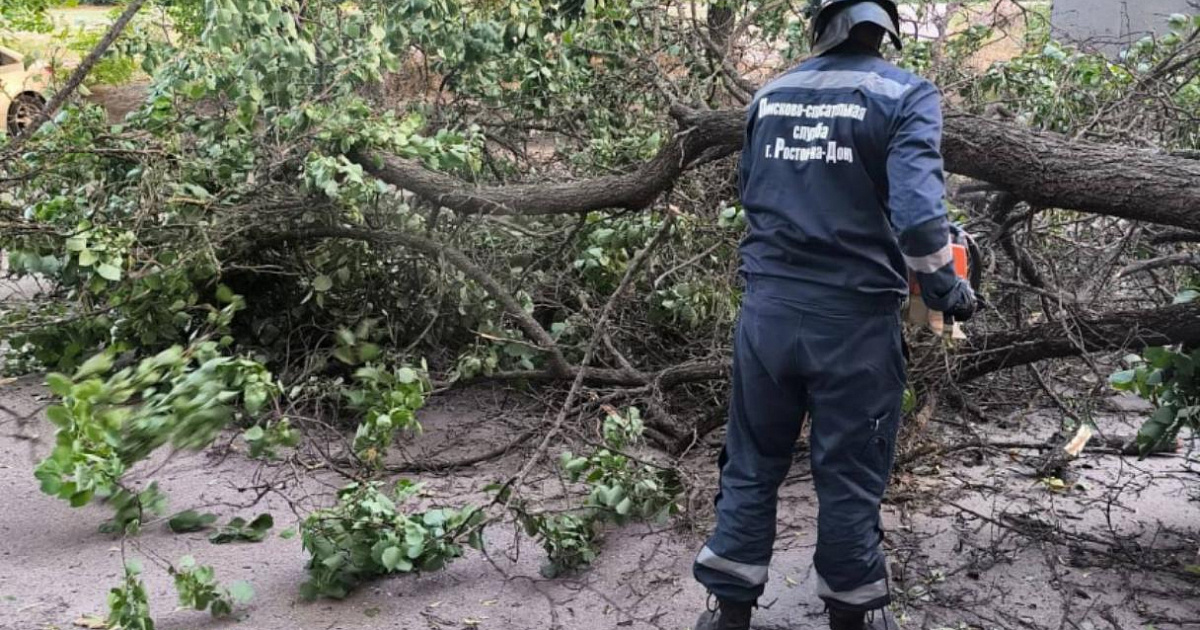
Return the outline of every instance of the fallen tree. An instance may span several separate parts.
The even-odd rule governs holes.
[[[117,131],[74,110],[56,127],[23,140],[28,159],[6,161],[3,186],[32,211],[3,205],[0,222],[19,269],[54,275],[99,326],[49,308],[7,330],[81,328],[19,339],[60,358],[60,345],[137,347],[185,337],[221,294],[253,295],[229,338],[279,362],[288,377],[348,376],[344,363],[430,359],[440,383],[478,380],[582,382],[597,388],[626,388],[632,401],[723,379],[737,296],[736,247],[741,234],[731,158],[743,147],[748,79],[740,74],[739,42],[764,14],[713,13],[711,25],[674,21],[645,7],[626,7],[628,18],[660,20],[659,29],[631,32],[608,17],[555,25],[557,36],[496,39],[492,15],[463,5],[463,23],[437,31],[400,25],[444,24],[443,8],[369,2],[352,15],[330,2],[281,7],[260,1],[277,25],[303,14],[299,31],[237,21],[188,31],[199,37],[156,77],[152,101]],[[966,187],[982,204],[958,205],[996,256],[989,261],[993,309],[970,327],[970,341],[917,368],[919,379],[964,383],[1009,367],[1098,351],[1193,340],[1190,306],[1159,308],[1181,286],[1173,266],[1195,261],[1189,252],[1155,251],[1157,247],[1186,248],[1188,235],[1200,232],[1200,162],[1187,158],[1186,128],[1163,131],[1180,105],[1149,89],[1189,80],[1195,39],[1152,60],[1152,71],[1132,87],[1115,79],[1122,101],[1072,99],[1080,124],[1062,120],[1063,103],[1040,80],[1003,95],[1003,85],[1042,73],[1086,91],[1092,79],[1070,75],[1077,65],[1110,68],[1102,57],[1078,57],[1058,65],[1038,47],[1023,62],[1039,72],[1016,71],[954,103],[945,120],[944,151],[947,171],[981,181]],[[442,51],[448,59],[427,59],[441,75],[439,88],[398,103],[367,97],[386,84],[381,68],[402,67],[413,49]],[[249,44],[259,36],[287,49],[338,39],[318,65]],[[600,329],[592,304],[606,303],[634,259],[644,265]],[[1127,139],[1135,126],[1173,150],[1138,148],[1097,138]],[[1014,102],[1021,117],[988,118],[988,100]],[[1161,105],[1147,127],[1128,117],[1139,102]],[[77,197],[63,191],[61,181],[107,181]],[[371,24],[387,25],[388,50],[361,34]],[[1169,226],[1183,238],[1139,237],[1145,226]],[[529,68],[531,60],[570,59],[566,65]],[[584,365],[583,339],[601,341]],[[959,87],[976,79],[959,74],[942,83]],[[652,241],[665,220],[675,223],[670,232]],[[610,49],[571,45],[590,38]],[[954,68],[925,68],[932,79]],[[1037,130],[1036,125],[1073,132],[1069,135]],[[476,55],[494,44],[505,53]]]
[[[951,113],[946,118],[944,148],[947,170],[985,181],[1028,203],[1188,229],[1200,229],[1200,162],[1149,150],[1079,140],[967,114]],[[698,111],[677,105],[671,112],[679,126],[674,138],[650,161],[628,173],[572,182],[480,187],[431,170],[414,161],[376,153],[360,153],[353,157],[378,178],[457,212],[527,216],[579,213],[608,209],[640,210],[648,207],[690,169],[738,152],[743,142],[743,111]],[[1081,314],[1027,328],[982,334],[949,352],[944,364],[950,380],[963,384],[994,372],[1046,360],[1080,356],[1087,353],[1122,350],[1136,351],[1151,346],[1200,342],[1200,306],[1185,304],[1156,309]],[[658,371],[592,368],[583,370],[585,381],[592,385],[669,388],[690,382],[725,379],[729,370],[726,358],[668,367]],[[580,367],[495,374],[495,380],[561,381],[579,375]],[[941,371],[942,365],[925,364],[916,369]]]
[[[743,107],[754,85],[743,75],[745,41],[778,51],[794,23],[783,3],[714,3],[706,21],[678,19],[671,3],[576,3],[574,17],[544,16],[536,3],[417,2],[247,0],[169,28],[188,43],[143,58],[161,63],[145,105],[117,126],[95,109],[71,106],[0,159],[0,241],[18,273],[44,277],[51,288],[34,303],[0,303],[1,368],[63,370],[47,382],[66,405],[51,407],[59,447],[39,468],[43,489],[80,506],[117,489],[118,525],[132,524],[161,503],[155,486],[123,488],[123,471],[161,447],[202,448],[234,428],[251,456],[271,458],[301,442],[292,475],[320,467],[360,483],[335,506],[309,517],[302,531],[319,591],[341,596],[358,578],[325,561],[352,551],[364,577],[438,568],[461,553],[461,538],[475,539],[484,522],[514,517],[542,542],[552,563],[576,568],[591,556],[555,555],[561,540],[590,553],[597,520],[528,502],[522,487],[540,484],[545,469],[593,487],[582,505],[613,520],[673,513],[678,490],[676,463],[632,448],[644,433],[672,454],[688,451],[724,420],[730,329],[738,306],[737,245],[745,230],[731,160],[743,144]],[[989,304],[961,343],[942,343],[914,330],[909,402],[916,402],[903,462],[946,452],[918,428],[936,411],[940,394],[985,422],[1001,407],[1051,400],[1067,422],[1087,423],[1065,397],[1100,395],[1113,362],[1092,354],[1183,344],[1134,359],[1110,381],[1155,401],[1159,437],[1177,429],[1195,406],[1191,383],[1152,371],[1196,363],[1187,346],[1200,343],[1200,302],[1185,303],[1190,280],[1177,266],[1198,264],[1189,244],[1200,232],[1200,165],[1192,160],[1197,134],[1177,113],[1193,110],[1199,30],[1119,69],[1102,57],[1057,55],[1054,42],[1037,42],[1012,70],[998,69],[987,85],[958,74],[971,42],[932,42],[934,67],[919,53],[902,61],[964,94],[946,120],[946,169],[980,181],[953,187],[952,202],[985,245]],[[452,470],[509,454],[531,440],[535,444],[486,507],[387,514],[396,523],[463,524],[449,537],[416,529],[423,552],[389,546],[414,533],[405,525],[337,550],[321,541],[378,521],[380,496],[365,479],[392,473]],[[497,443],[467,457],[427,459],[388,451],[401,436],[418,439],[421,405],[450,388],[486,380],[541,397],[550,412],[472,437]],[[438,88],[388,99],[390,73],[412,62],[418,49]],[[960,447],[1055,450],[1060,445],[992,441],[976,434]],[[552,449],[581,443],[601,449],[546,466]],[[1003,121],[978,115],[996,102],[1015,102],[1019,114]],[[1087,363],[1093,389],[1058,387]],[[1148,124],[1129,117],[1143,103],[1158,108]],[[260,477],[248,488],[262,496],[277,489]],[[1084,361],[1032,367],[1037,362],[1074,357]]]

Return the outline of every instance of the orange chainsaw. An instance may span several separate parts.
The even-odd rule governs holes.
[[[928,326],[931,331],[940,336],[948,335],[954,339],[966,339],[965,335],[960,324],[946,314],[928,309],[921,296],[921,289],[915,274],[909,271],[910,298],[908,305],[908,319],[910,323],[920,326]],[[980,250],[973,238],[964,231],[954,226],[951,230],[951,245],[955,273],[961,279],[966,280],[978,297],[979,295],[982,271]]]

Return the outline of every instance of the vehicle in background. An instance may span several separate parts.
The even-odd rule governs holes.
[[[27,67],[21,54],[8,48],[0,47],[0,119],[3,123],[3,130],[10,135],[17,135],[30,125],[47,102],[45,94],[51,75],[50,68],[42,64],[33,64]]]

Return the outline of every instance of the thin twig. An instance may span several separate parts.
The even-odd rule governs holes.
[[[674,215],[668,213],[661,227],[645,248],[640,251],[630,263],[621,282],[606,303],[598,320],[577,374],[552,427],[524,466],[505,486],[511,491],[509,501],[548,449],[554,438],[558,435],[567,416],[584,383],[587,366],[591,361],[599,344],[608,321],[613,311],[618,298],[628,290],[641,267],[651,254],[668,234],[674,223]]]

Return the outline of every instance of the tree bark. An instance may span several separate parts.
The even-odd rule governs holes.
[[[987,181],[1036,205],[1077,210],[1200,231],[1200,162],[1146,150],[1090,142],[953,112],[945,117],[944,152],[947,170]],[[681,129],[655,158],[630,173],[571,182],[480,187],[426,168],[416,162],[374,152],[358,153],[350,156],[377,177],[458,212],[527,215],[579,213],[612,208],[635,210],[649,206],[688,169],[739,152],[744,136],[744,111],[702,111],[676,106],[671,110]],[[1086,353],[1182,343],[1200,343],[1200,305],[1196,303],[1142,311],[1121,311],[1043,324],[1026,329],[978,336],[951,352],[952,378],[961,383],[989,373],[1048,359],[1078,356]],[[658,373],[631,374],[626,370],[586,369],[585,381],[616,385],[655,385],[665,389],[687,382],[725,377],[728,361],[718,361],[670,368]],[[499,375],[503,378],[554,379],[579,375],[574,365],[565,371]]]

